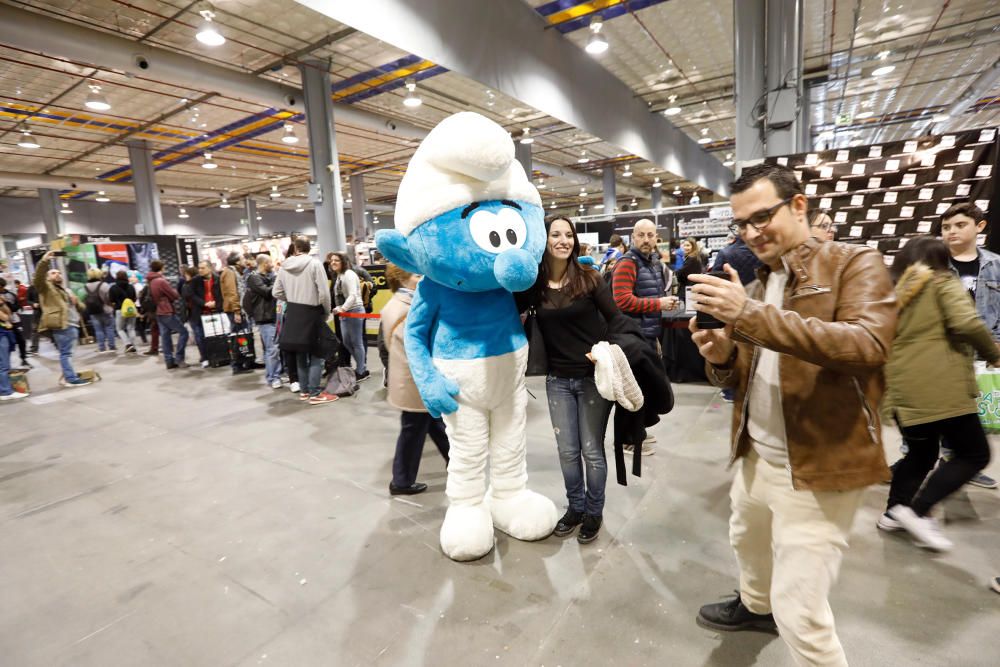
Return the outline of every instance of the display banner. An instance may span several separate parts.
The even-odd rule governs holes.
[[[384,306],[392,296],[392,292],[389,289],[385,278],[386,264],[364,265],[363,267],[372,277],[374,284],[374,290],[372,296],[372,314],[379,314]],[[380,319],[365,319],[365,325],[367,333],[377,335]]]
[[[794,169],[799,175],[810,203],[810,215],[823,210],[833,218],[836,240],[866,245],[878,249],[890,258],[911,236],[924,234],[939,235],[942,213],[955,203],[972,202],[985,211],[991,233],[1000,216],[996,210],[995,172],[998,155],[998,134],[996,128],[986,128],[874,145],[813,152],[767,159],[768,163],[784,164]],[[1000,233],[994,233],[988,247],[1000,244]]]
[[[62,249],[67,253],[66,261],[68,285],[81,301],[85,298],[85,284],[87,280],[87,269],[97,266],[97,262],[94,244],[85,243],[81,245],[67,245]]]

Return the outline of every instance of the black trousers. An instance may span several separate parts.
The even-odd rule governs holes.
[[[976,413],[972,413],[925,424],[900,428],[908,452],[897,464],[890,489],[887,508],[897,505],[909,506],[918,516],[925,516],[933,506],[960,488],[988,464],[990,460],[990,450],[986,435]],[[943,460],[928,478],[928,474],[937,462],[942,437],[946,438],[953,455],[948,461]]]
[[[444,458],[448,463],[450,447],[443,420],[436,418],[425,412],[402,412],[400,433],[397,440],[393,466],[392,485],[400,488],[412,486],[416,481],[425,441],[429,435]]]

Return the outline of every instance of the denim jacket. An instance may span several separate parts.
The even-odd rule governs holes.
[[[976,311],[992,333],[994,340],[1000,341],[1000,255],[978,247],[978,254],[980,266],[978,275],[975,300]],[[952,271],[958,276],[957,269],[952,265]]]

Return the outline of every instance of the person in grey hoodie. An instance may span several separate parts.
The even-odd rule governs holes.
[[[300,400],[316,399],[321,393],[320,384],[324,360],[317,352],[320,326],[326,326],[326,320],[331,310],[330,291],[325,270],[319,261],[309,255],[311,244],[307,239],[299,237],[293,241],[293,255],[284,261],[274,283],[273,294],[275,299],[287,302],[284,322],[279,340],[279,346],[282,351],[291,351],[296,353],[299,380],[301,385]]]

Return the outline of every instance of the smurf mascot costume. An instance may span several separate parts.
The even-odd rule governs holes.
[[[446,491],[450,502],[440,533],[441,548],[452,560],[465,561],[484,557],[494,546],[494,527],[520,540],[539,540],[551,534],[558,519],[554,502],[526,488],[526,391],[524,377],[528,345],[511,292],[526,290],[534,284],[545,243],[541,198],[514,157],[514,144],[504,128],[478,114],[464,111],[444,119],[426,137],[413,156],[398,191],[394,229],[378,232],[375,242],[383,255],[406,271],[426,276],[419,284],[406,323],[405,348],[414,380],[430,414],[444,417],[451,445]],[[489,490],[485,469],[489,459]]]

